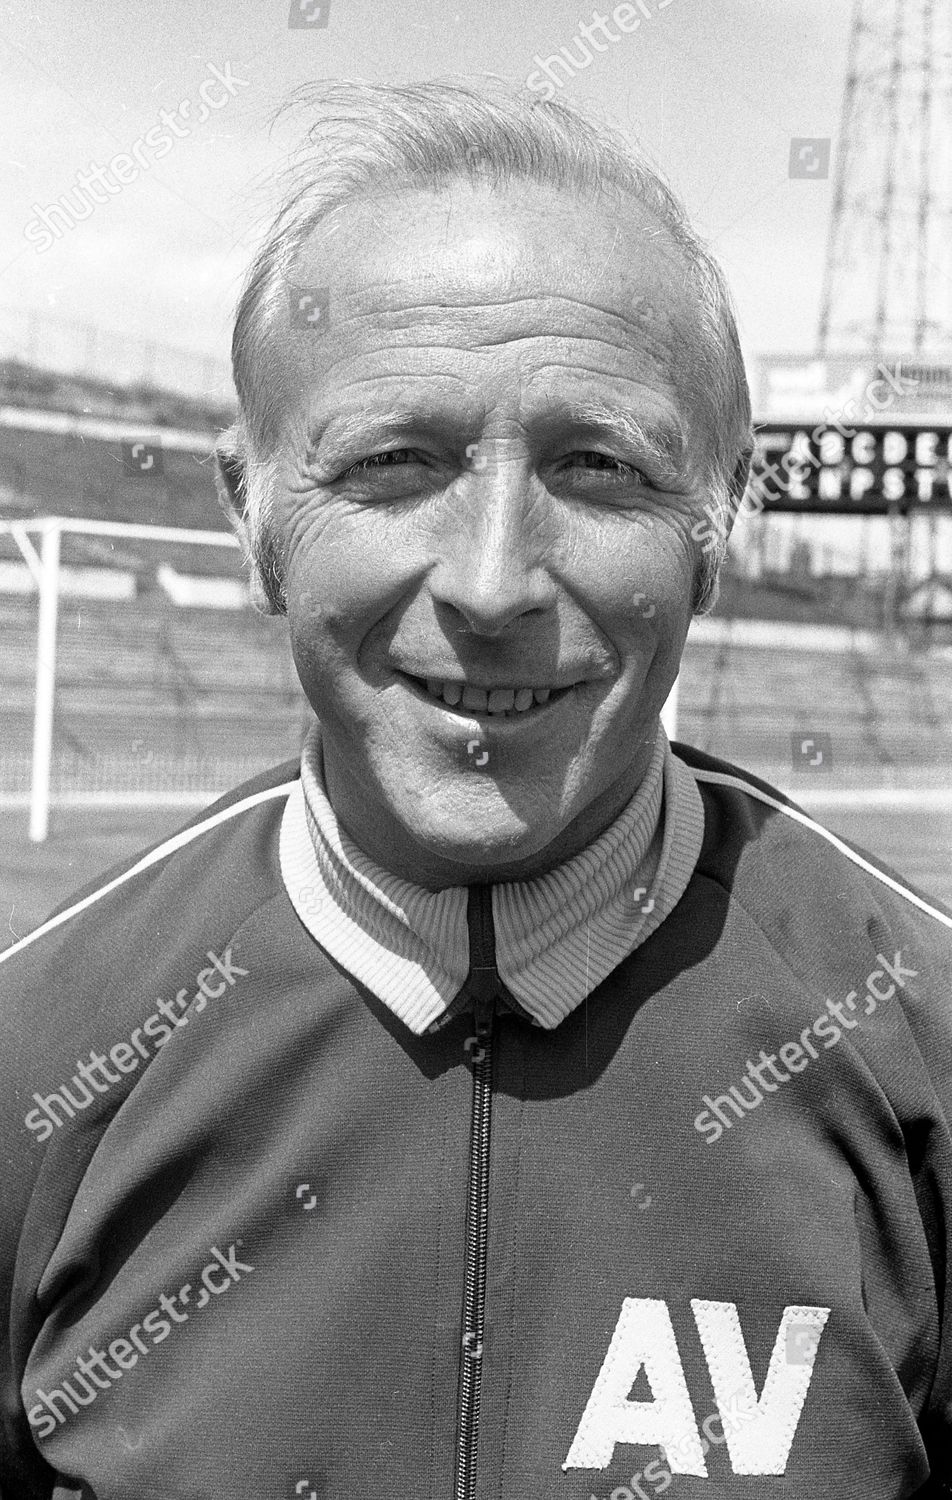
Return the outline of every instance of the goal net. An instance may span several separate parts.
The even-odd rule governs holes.
[[[6,748],[0,763],[0,805],[30,808],[30,837],[38,842],[46,837],[50,808],[60,805],[203,805],[264,767],[297,754],[310,711],[293,668],[285,621],[263,618],[251,608],[236,541],[226,533],[51,517],[27,521],[0,520],[0,626],[5,644],[1,672]]]

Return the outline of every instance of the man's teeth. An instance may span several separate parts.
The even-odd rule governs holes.
[[[489,713],[526,712],[536,703],[541,705],[547,702],[552,692],[552,688],[484,689],[438,679],[427,679],[426,683],[428,690],[434,697],[441,698],[448,706],[455,707],[461,704],[463,708]]]

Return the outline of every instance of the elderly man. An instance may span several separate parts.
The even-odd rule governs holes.
[[[751,443],[748,392],[724,281],[667,187],[612,132],[565,107],[492,86],[327,86],[310,96],[315,122],[240,300],[233,349],[241,419],[221,445],[222,476],[265,608],[287,614],[293,657],[315,716],[301,760],[240,788],[162,844],[110,874],[5,954],[2,1497],[480,1500],[629,1500],[633,1496],[888,1500],[944,1493],[952,1431],[952,1015],[949,986],[952,919],[745,772],[667,740],[658,722],[694,612],[712,603],[721,546],[744,488]],[[696,544],[713,506],[718,546]]]

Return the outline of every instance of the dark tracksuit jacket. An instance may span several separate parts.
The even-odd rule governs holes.
[[[489,887],[469,889],[470,976],[447,1023],[418,1037],[320,947],[294,912],[278,868],[278,822],[298,769],[287,765],[239,788],[148,855],[119,867],[0,960],[3,1178],[0,1493],[2,1500],[318,1500],[586,1500],[670,1494],[676,1500],[887,1500],[952,1493],[952,918],[866,857],[835,840],[762,781],[680,745],[702,793],[706,833],[695,871],[676,909],[556,1028],[543,1031],[511,1007],[496,973]]]

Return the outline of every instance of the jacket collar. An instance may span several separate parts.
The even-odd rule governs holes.
[[[673,753],[660,724],[651,763],[640,788],[612,824],[591,844],[554,870],[526,881],[500,883],[492,887],[497,969],[507,988],[536,1024],[552,1030],[626,957],[655,930],[678,902],[692,875],[703,840],[703,804],[691,771]],[[433,892],[395,876],[370,860],[340,827],[325,791],[320,725],[315,720],[304,743],[300,780],[289,798],[280,829],[281,874],[296,913],[313,937],[349,972],[376,994],[417,1035],[441,1022],[470,971],[466,886]]]

